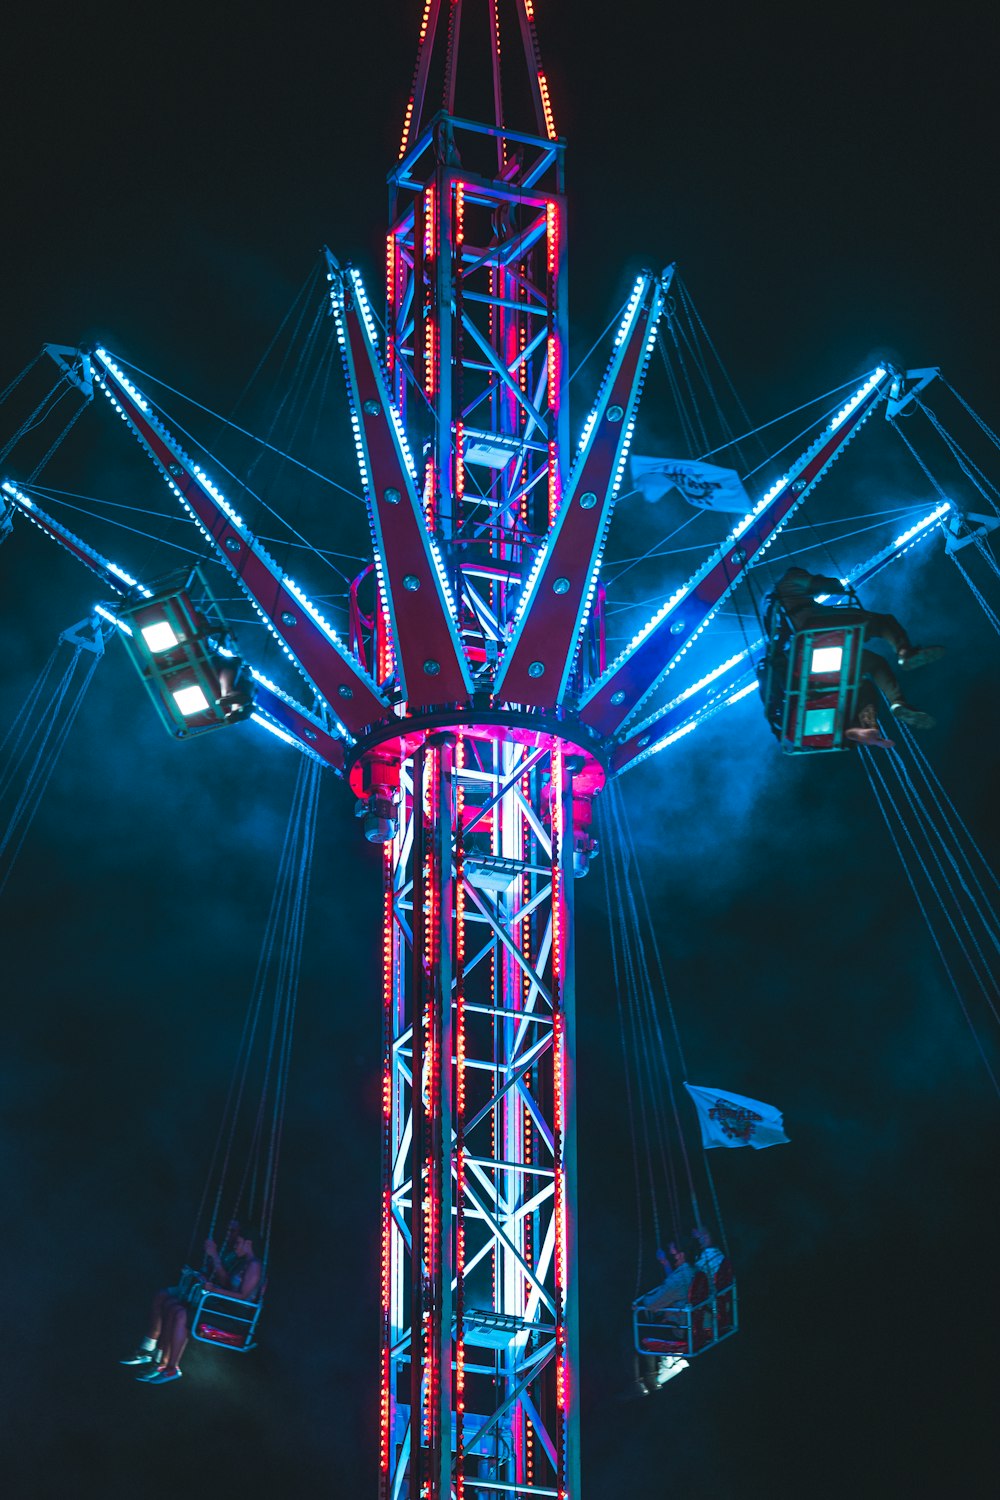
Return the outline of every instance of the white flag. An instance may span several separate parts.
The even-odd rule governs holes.
[[[677,489],[685,500],[698,508],[724,512],[747,512],[753,507],[736,471],[697,461],[650,458],[633,455],[631,459],[632,483],[650,503],[660,500],[671,487]]]
[[[783,1116],[774,1106],[735,1093],[691,1085],[685,1082],[684,1086],[695,1103],[701,1129],[703,1148],[748,1146],[758,1149],[789,1141],[783,1130]]]

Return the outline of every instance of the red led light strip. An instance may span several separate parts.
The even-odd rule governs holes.
[[[384,1488],[388,1485],[391,1448],[392,1416],[391,1372],[391,1275],[392,1241],[391,1186],[392,1132],[392,1042],[394,999],[394,948],[395,934],[393,876],[398,849],[394,842],[383,845],[383,926],[382,973],[383,991],[382,1164],[383,1186],[381,1237],[381,1299],[382,1337],[379,1416],[380,1428],[380,1468]]]
[[[464,1312],[465,1240],[465,1162],[466,1046],[466,1024],[464,980],[465,934],[464,853],[462,837],[464,806],[464,790],[462,776],[465,760],[464,739],[458,736],[454,758],[455,803],[454,838],[455,875],[455,959],[454,972],[456,1056],[454,1126],[456,1133],[455,1262],[456,1294],[455,1392],[456,1434],[455,1490],[457,1500],[465,1500],[464,1456],[465,1362]]]
[[[431,9],[435,0],[425,0],[424,8],[418,37],[417,60],[413,84],[405,111],[402,135],[397,159],[402,160],[407,150],[415,105],[416,91],[416,82],[419,75],[423,49],[427,36]]]

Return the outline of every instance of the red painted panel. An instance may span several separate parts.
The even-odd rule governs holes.
[[[611,517],[611,490],[625,429],[639,378],[651,311],[648,300],[638,309],[621,363],[608,392],[579,474],[573,477],[528,609],[497,682],[496,697],[535,707],[552,706],[562,699],[576,654],[586,591],[590,586]],[[624,413],[620,421],[611,422],[606,413],[616,407]],[[596,502],[584,509],[581,496],[596,495]],[[557,593],[555,585],[565,579],[566,592]]]
[[[376,359],[355,307],[348,304],[345,321],[358,417],[361,422],[370,471],[371,491],[369,498],[376,544],[390,601],[395,655],[406,699],[415,707],[466,701],[471,697],[471,682],[456,623],[452,620],[431,553],[429,534],[412,479],[404,464],[391,423],[384,385],[372,362]],[[427,663],[436,663],[436,670],[427,670]]]

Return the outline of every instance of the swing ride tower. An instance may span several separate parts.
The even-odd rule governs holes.
[[[655,710],[650,699],[878,404],[903,400],[904,377],[876,368],[681,588],[670,594],[613,662],[605,661],[601,562],[657,328],[668,311],[672,268],[637,277],[618,323],[610,359],[574,451],[569,439],[565,167],[535,33],[533,0],[425,0],[398,160],[390,175],[384,342],[359,274],[326,253],[331,313],[343,361],[374,561],[352,588],[350,638],[345,642],[272,556],[109,351],[48,350],[86,401],[106,396],[312,691],[308,706],[233,656],[224,622],[190,584],[150,590],[48,516],[26,486],[3,482],[4,502],[72,552],[121,603],[97,613],[122,632],[166,720],[180,736],[250,717],[349,781],[367,838],[383,846],[380,1500],[580,1500],[576,1245],[574,884],[594,855],[593,801],[608,778],[662,750],[706,715],[747,693],[748,650]],[[892,545],[894,556],[944,516],[942,508]],[[470,84],[476,108],[459,109]]]
[[[491,124],[456,114],[462,5],[427,2],[391,193],[386,275],[385,383],[412,450],[413,504],[433,538],[444,649],[435,645],[409,548],[385,546],[401,505],[387,489],[367,430],[383,393],[363,389],[353,373],[372,364],[351,356],[350,298],[340,306],[359,452],[374,489],[374,538],[383,608],[374,610],[372,650],[382,675],[394,657],[425,722],[414,734],[393,729],[357,758],[369,819],[387,818],[394,835],[384,846],[382,1281],[380,1499],[580,1493],[575,1223],[573,878],[590,857],[590,803],[605,774],[585,738],[567,731],[545,704],[522,704],[513,713],[493,690],[501,648],[509,638],[528,566],[559,508],[568,454],[565,149],[557,138],[529,3],[487,8]],[[528,129],[514,129],[506,117],[500,27],[509,18],[516,26],[506,45],[523,50],[531,111]],[[411,625],[393,615],[396,595],[411,598]],[[443,109],[432,115],[426,101],[438,86]],[[584,654],[600,650],[592,627]]]
[[[549,1495],[572,1500],[580,1494],[578,1347],[576,1293],[573,882],[590,864],[592,804],[608,770],[608,733],[578,713],[605,671],[600,557],[627,456],[638,400],[672,272],[638,278],[616,337],[615,350],[574,460],[569,448],[565,164],[537,44],[532,0],[478,7],[426,0],[397,164],[390,175],[384,374],[374,356],[375,332],[358,278],[329,262],[359,457],[370,506],[378,597],[365,650],[379,682],[395,672],[407,704],[404,720],[379,729],[350,752],[349,765],[373,837],[385,837],[383,989],[384,1017],[380,1500]],[[486,25],[488,124],[457,114],[463,20]],[[609,726],[635,686],[615,683],[603,703]],[[530,112],[528,129],[511,124],[515,93]],[[434,566],[414,572],[417,530]],[[502,63],[514,52],[521,66],[513,84]],[[427,108],[435,86],[443,107]]]

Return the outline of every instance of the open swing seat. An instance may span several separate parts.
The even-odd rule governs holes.
[[[261,1298],[251,1302],[225,1292],[213,1291],[202,1287],[196,1297],[191,1312],[191,1337],[202,1342],[232,1349],[238,1352],[248,1352],[256,1346],[254,1336],[261,1309]]]
[[[865,631],[864,623],[795,631],[780,611],[768,645],[763,687],[766,710],[784,752],[796,754],[837,751],[849,748],[845,735],[857,712]]]
[[[738,1329],[736,1289],[731,1263],[726,1259],[720,1266],[713,1287],[705,1272],[698,1272],[693,1279],[686,1302],[667,1309],[658,1317],[639,1308],[633,1310],[634,1346],[639,1354],[693,1358],[735,1333]]]
[[[230,630],[198,568],[166,582],[148,598],[118,611],[131,633],[123,639],[169,733],[180,739],[244,719],[252,712],[253,702],[243,662],[229,646]]]

